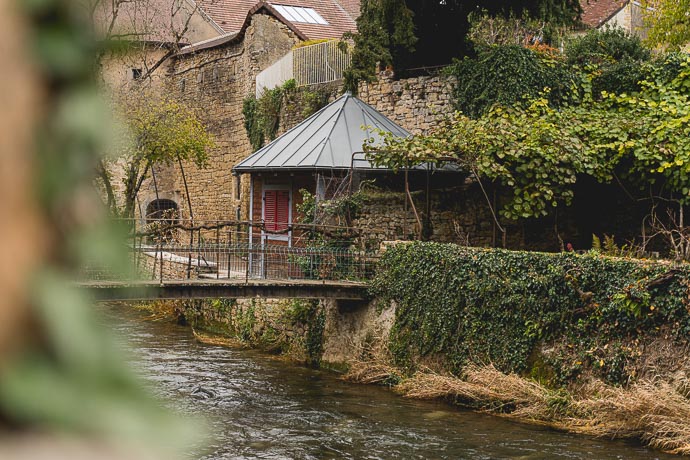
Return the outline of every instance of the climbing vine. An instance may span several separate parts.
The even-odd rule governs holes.
[[[317,366],[320,362],[323,349],[325,322],[325,311],[318,299],[292,299],[287,310],[287,317],[292,326],[301,326],[305,328],[304,341],[304,348],[309,364]]]
[[[390,337],[390,349],[397,363],[411,371],[423,357],[445,355],[452,371],[458,372],[468,363],[493,363],[504,372],[521,372],[527,374],[543,374],[546,367],[552,384],[567,384],[586,370],[612,383],[623,383],[634,377],[632,362],[639,353],[639,337],[665,334],[681,342],[690,332],[690,313],[687,300],[690,287],[690,269],[590,254],[581,256],[572,253],[550,254],[478,249],[433,243],[413,243],[392,247],[384,254],[378,273],[371,286],[373,294],[397,305],[395,322]],[[557,351],[546,356],[540,353],[543,343]]]
[[[454,76],[457,82],[453,92],[456,109],[471,117],[479,117],[497,104],[509,106],[526,99],[534,99],[544,94],[544,88],[549,88],[548,99],[553,105],[559,105],[568,99],[576,77],[572,69],[565,65],[565,60],[556,49],[545,46],[536,46],[526,47],[519,45],[480,47],[477,57],[457,60],[443,71],[448,75]]]
[[[292,105],[299,104],[301,118],[306,118],[320,109],[328,103],[330,93],[323,88],[309,89],[303,88],[297,91],[296,81],[292,79],[275,88],[264,90],[259,99],[252,95],[245,98],[243,102],[243,112],[245,129],[253,150],[258,150],[263,146],[266,140],[271,141],[276,138],[280,125],[281,114],[286,107],[286,100]],[[292,108],[288,104],[287,109]]]
[[[690,197],[688,185],[690,157],[690,143],[687,133],[687,122],[690,118],[690,58],[686,57],[681,60],[676,76],[670,76],[663,65],[640,84],[640,92],[615,94],[602,91],[600,99],[592,97],[592,79],[584,78],[581,85],[583,96],[570,105],[554,109],[546,93],[530,102],[511,106],[495,105],[483,116],[473,120],[459,113],[427,135],[403,139],[384,133],[386,147],[382,149],[373,145],[365,146],[375,163],[394,168],[427,162],[453,162],[470,173],[477,180],[491,182],[505,191],[507,199],[500,210],[504,217],[512,219],[545,216],[560,205],[571,203],[577,178],[586,175],[601,183],[625,183],[626,191],[639,193],[638,198],[653,197],[686,205]]]

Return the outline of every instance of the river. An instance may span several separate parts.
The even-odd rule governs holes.
[[[155,392],[175,410],[185,414],[201,415],[209,419],[214,432],[208,445],[191,453],[191,458],[204,459],[532,459],[677,459],[628,442],[587,438],[457,409],[446,404],[405,399],[383,388],[346,383],[331,373],[294,365],[252,350],[226,348],[198,343],[188,328],[161,321],[143,321],[144,314],[124,307],[108,309],[112,326],[135,350],[135,368],[151,383]]]

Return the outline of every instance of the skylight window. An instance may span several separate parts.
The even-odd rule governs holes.
[[[282,5],[277,5],[273,4],[274,8],[286,19],[292,22],[314,24],[328,25],[328,22],[312,8],[301,7]]]

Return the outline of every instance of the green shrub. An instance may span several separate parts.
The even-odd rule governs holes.
[[[547,87],[550,91],[549,98],[551,103],[558,104],[567,98],[574,83],[574,76],[557,55],[549,52],[540,52],[517,45],[497,45],[482,49],[476,58],[466,58],[461,61],[456,60],[445,72],[456,77],[457,83],[454,93],[456,108],[470,117],[479,117],[495,104],[511,106],[524,99],[534,99],[544,92]]]
[[[565,47],[566,60],[568,64],[582,66],[608,64],[625,60],[642,61],[648,61],[652,57],[649,49],[645,47],[640,38],[631,34],[620,28],[605,28],[603,29],[594,29],[582,36],[574,38],[567,43]]]
[[[385,252],[371,287],[373,296],[397,303],[395,322],[390,335],[390,349],[398,364],[412,371],[420,358],[442,354],[452,372],[459,372],[468,362],[491,363],[504,372],[534,373],[533,365],[542,343],[561,344],[566,354],[545,359],[555,374],[555,384],[569,383],[585,367],[610,383],[622,383],[629,379],[624,363],[635,354],[623,345],[643,334],[655,335],[660,328],[668,326],[678,340],[690,334],[690,315],[687,306],[690,267],[673,269],[665,264],[606,257],[595,254],[581,255],[570,253],[550,254],[461,247],[453,244],[413,243],[394,247]],[[671,276],[665,283],[657,281],[664,275]],[[598,354],[591,350],[605,350]]]

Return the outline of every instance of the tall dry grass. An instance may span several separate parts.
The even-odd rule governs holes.
[[[574,401],[574,405],[581,411],[590,414],[585,424],[580,424],[575,431],[598,436],[615,437],[630,437],[639,438],[654,448],[676,454],[690,455],[690,400],[674,385],[660,379],[637,382],[626,389],[607,386],[600,384],[595,385],[587,392],[590,396]]]
[[[396,390],[407,397],[425,399],[449,399],[454,402],[481,410],[508,415],[533,422],[551,422],[564,415],[570,407],[570,397],[567,393],[550,390],[534,381],[523,378],[515,374],[503,374],[492,365],[482,366],[471,364],[466,367],[459,378],[425,371],[416,373],[413,377],[400,384]]]
[[[549,389],[532,380],[513,374],[504,374],[491,365],[486,366],[468,365],[459,377],[438,374],[425,369],[396,385],[395,390],[406,397],[424,399],[443,399],[468,407],[524,421],[589,435],[613,438],[637,438],[654,448],[675,454],[690,455],[690,380],[687,373],[676,374],[671,381],[657,379],[641,381],[626,388],[613,387],[597,382],[581,388],[576,396],[566,391]],[[396,369],[380,359],[369,362],[359,361],[351,369],[347,379],[364,383],[377,383],[390,381],[391,376],[400,375]]]

